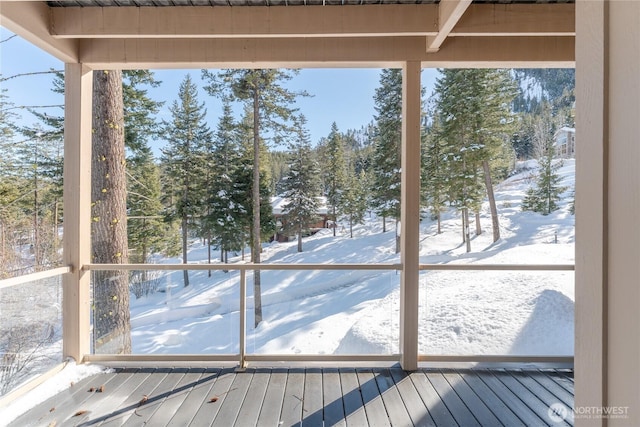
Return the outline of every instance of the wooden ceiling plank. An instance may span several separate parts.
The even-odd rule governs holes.
[[[256,6],[252,7],[143,7],[81,8],[77,7],[51,8],[51,34],[58,38],[187,38],[202,37],[207,38],[230,37],[306,37],[384,36],[393,35],[399,36],[435,35],[438,18],[438,6],[433,4],[385,4],[381,5],[353,5],[337,7],[310,6],[293,8]],[[97,9],[101,11],[101,18],[96,22]]]
[[[575,36],[575,4],[567,3],[554,3],[545,5],[535,4],[472,4],[465,12],[451,32],[449,36],[501,36],[556,35]]]
[[[436,36],[427,36],[427,52],[433,53],[438,51],[443,43],[472,2],[472,0],[441,0],[439,4],[439,30]]]
[[[444,37],[444,32],[438,30],[438,6],[433,4],[419,5],[376,5],[331,7],[311,6],[297,8],[277,7],[145,7],[83,8],[71,7],[51,9],[51,34],[57,38],[184,38],[203,37],[208,38],[229,37],[310,37],[409,36],[419,35]],[[513,4],[503,5],[481,4],[470,6],[457,24],[449,31],[449,36],[494,36],[575,35],[574,4]]]

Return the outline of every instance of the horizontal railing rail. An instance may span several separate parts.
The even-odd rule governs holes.
[[[176,263],[172,264],[98,264],[92,263],[81,266],[83,271],[151,271],[216,270],[239,271],[240,298],[239,353],[220,355],[146,355],[142,354],[124,355],[86,355],[84,361],[100,362],[190,361],[194,362],[214,361],[223,362],[238,361],[241,368],[250,362],[399,362],[402,356],[398,354],[373,355],[369,354],[320,355],[308,354],[246,354],[246,272],[257,270],[286,271],[315,270],[320,271],[343,270],[401,271],[404,265],[398,263],[354,263],[318,264],[314,263],[286,264],[245,263],[229,264],[218,263],[212,264],[199,263],[195,264]],[[514,363],[573,364],[573,356],[517,355],[440,355],[418,354],[418,361],[424,363],[448,362],[455,363],[465,362],[484,363]],[[425,271],[575,271],[574,264],[420,264],[419,269]]]
[[[233,264],[114,264],[92,264],[83,265],[82,270],[89,271],[142,270],[233,270],[241,271],[262,270],[283,270],[287,271],[300,270],[402,270],[402,264],[396,263],[356,264],[341,263],[333,264],[317,264],[313,263],[295,264],[257,264],[253,263]],[[420,270],[479,271],[574,271],[576,267],[572,264],[420,264]]]
[[[572,264],[420,264],[419,266],[420,270],[470,271],[574,271],[576,267]]]
[[[50,278],[63,275],[71,272],[72,268],[69,266],[65,266],[43,271],[28,274],[11,278],[0,280],[0,289],[7,288],[23,284],[36,281]]]

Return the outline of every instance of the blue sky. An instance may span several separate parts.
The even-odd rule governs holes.
[[[335,121],[342,132],[348,129],[358,129],[372,120],[375,113],[373,99],[374,93],[379,81],[379,69],[304,69],[289,82],[289,88],[296,90],[305,90],[314,97],[298,99],[297,106],[306,117],[313,145],[329,134],[331,125]],[[16,37],[0,44],[0,72],[5,78],[16,74],[43,71],[63,68],[63,64],[55,58],[20,38]],[[221,109],[220,101],[208,95],[202,90],[200,68],[190,70],[154,70],[157,79],[163,82],[160,88],[150,90],[151,98],[161,101],[166,101],[159,118],[169,119],[168,106],[177,98],[178,88],[186,73],[190,73],[194,81],[200,86],[198,98],[206,103],[210,128],[215,129]],[[51,92],[52,74],[21,77],[1,82],[0,88],[7,90],[6,94],[16,106],[22,106],[62,104],[62,97]],[[427,94],[431,93],[436,73],[435,69],[423,70],[423,84],[427,89]],[[26,124],[33,121],[32,116],[27,110],[16,110]],[[13,34],[0,27],[0,40],[5,40]],[[47,109],[52,114],[61,114],[58,109]]]

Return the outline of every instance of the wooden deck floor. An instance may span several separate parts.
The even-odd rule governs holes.
[[[281,369],[253,368],[240,373],[228,368],[212,369],[194,368],[124,368],[90,377],[36,407],[13,422],[11,426],[212,426],[314,426],[509,426],[574,425],[570,408],[564,423],[554,423],[548,410],[554,403],[573,408],[574,383],[572,370],[439,369],[423,369],[409,374],[398,368],[333,368]]]

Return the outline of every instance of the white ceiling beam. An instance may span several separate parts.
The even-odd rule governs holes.
[[[472,0],[441,0],[439,4],[439,10],[438,33],[434,36],[427,36],[427,52],[433,53],[438,52],[443,42],[449,35],[455,26],[472,2]]]
[[[290,67],[297,68],[331,67],[400,67],[405,60],[421,61],[423,67],[573,67],[575,54],[574,37],[455,37],[448,40],[447,48],[435,53],[426,53],[423,36],[408,37],[386,37],[368,38],[364,37],[334,38],[274,38],[170,39],[86,39],[81,42],[80,61],[95,69],[182,68],[258,68]]]
[[[17,34],[31,43],[58,58],[64,62],[71,63],[77,62],[78,56],[78,40],[61,40],[53,38],[50,34],[49,29],[49,15],[50,9],[45,2],[37,2],[31,1],[25,2],[11,1],[7,2],[3,1],[0,4],[0,25],[13,33]]]

